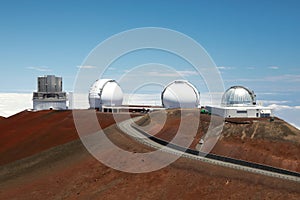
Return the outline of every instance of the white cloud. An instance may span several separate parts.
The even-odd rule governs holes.
[[[200,93],[200,104],[201,106],[214,105],[219,105],[221,104],[221,100],[224,93],[225,92],[206,92],[204,93]]]
[[[161,98],[160,93],[158,94],[129,94],[125,93],[123,99],[123,104],[126,105],[142,105],[157,106],[161,106]],[[72,109],[85,109],[89,108],[88,96],[87,92],[86,94],[82,93],[70,93],[68,97],[69,101],[70,101],[69,108]]]
[[[231,82],[258,82],[265,81],[265,79],[261,78],[262,79],[258,78],[237,78],[235,79],[227,79],[223,81],[228,82],[230,83]]]
[[[277,66],[271,66],[267,68],[274,70],[278,70],[280,68]]]
[[[265,78],[266,81],[275,82],[279,81],[294,82],[300,82],[300,75],[294,74],[284,74],[280,76],[270,76]]]
[[[281,110],[286,109],[284,110],[289,109],[293,109],[293,107],[286,105],[275,104],[272,104],[268,106],[275,110]]]
[[[273,105],[271,104],[276,105],[280,105],[289,103],[291,101],[284,100],[280,101],[272,100],[262,100],[258,101],[268,105]]]
[[[113,71],[118,69],[114,67],[110,67],[106,70],[110,70]]]
[[[0,116],[7,117],[28,109],[32,109],[32,93],[0,93]],[[160,94],[124,94],[124,99],[123,103],[129,105],[127,104],[134,105],[145,105],[160,106],[161,104]],[[89,108],[88,98],[88,94],[75,94],[69,93],[68,98],[72,105],[68,105],[71,109],[73,104],[73,109],[85,109]]]
[[[0,93],[0,116],[8,117],[24,110],[32,108],[32,93]],[[274,109],[275,116],[277,116],[298,128],[300,127],[300,105],[294,106],[286,105],[287,101],[270,101],[267,103],[274,103],[268,106]],[[132,96],[128,94],[124,94],[124,104],[139,105],[152,105],[154,106],[161,105],[160,94],[133,94]],[[89,107],[88,102],[88,94],[76,94],[77,101],[74,108],[77,109],[85,109]],[[201,95],[201,105],[211,104],[214,99],[219,100],[222,93],[218,93],[212,94],[205,93]],[[70,101],[72,98],[70,95],[69,97]]]
[[[248,70],[255,70],[257,68],[255,67],[247,67]]]
[[[42,72],[52,71],[49,67],[43,66],[35,66],[31,67],[27,67],[27,69],[34,70]]]
[[[86,65],[82,66],[77,66],[77,68],[82,69],[93,69],[98,68],[96,66]]]
[[[179,78],[181,76],[185,76],[185,77],[198,75],[199,74],[195,71],[191,71],[185,70],[187,71],[182,71],[166,72],[154,71],[148,72],[149,77],[150,76],[161,77],[177,77]]]
[[[255,94],[259,96],[262,95],[278,95],[281,93],[273,92],[255,92]]]
[[[220,67],[216,67],[220,70],[231,70],[236,68],[234,67],[222,66],[218,66]]]
[[[300,117],[299,119],[300,113],[300,106],[295,106],[283,105],[273,104],[269,106],[274,109],[274,115],[284,120],[300,130]]]
[[[32,93],[25,93],[21,94],[15,93],[0,93],[0,116],[7,117],[8,117],[24,110],[33,108],[32,107]]]
[[[124,97],[123,104],[128,105],[144,105],[157,106],[161,106],[161,95],[159,94],[124,94]]]
[[[282,74],[284,75],[276,76],[270,76],[259,78],[241,78],[229,80],[230,79],[224,80],[227,82],[238,82],[236,81],[243,82],[280,82],[278,81],[285,82],[300,82],[300,75],[294,74]]]
[[[194,71],[176,71],[182,76],[193,76],[198,75],[198,72]]]

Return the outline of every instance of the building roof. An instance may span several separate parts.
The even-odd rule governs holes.
[[[247,106],[256,105],[255,95],[254,92],[245,87],[241,86],[232,86],[223,94],[222,101],[222,106]]]
[[[89,93],[89,98],[90,106],[93,107],[99,107],[101,103],[101,105],[121,105],[123,100],[123,93],[121,88],[118,83],[114,80],[110,79],[99,79],[94,82],[91,87]],[[98,105],[94,105],[95,103],[95,99],[98,99],[100,104]]]
[[[163,90],[161,94],[161,98],[163,107],[168,108],[193,108],[198,107],[200,99],[198,90],[189,82],[185,80],[175,80],[167,85]]]

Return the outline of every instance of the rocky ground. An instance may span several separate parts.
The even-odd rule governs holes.
[[[224,124],[220,138],[212,150],[212,153],[249,161],[260,163],[300,172],[300,131],[279,118],[275,118],[273,122],[268,118],[264,119],[228,119]],[[200,121],[198,120],[199,114],[196,110],[190,110],[181,115],[180,110],[170,110],[166,113],[162,113],[167,116],[165,120],[162,114],[157,113],[153,113],[145,117],[138,122],[147,132],[159,138],[170,141],[174,138],[179,128],[181,118],[187,121],[187,127],[194,127],[196,122],[198,126],[194,136],[192,144],[189,147],[195,150],[200,140],[206,133],[208,129],[211,117],[210,115],[204,114],[200,114]]]
[[[1,157],[0,176],[0,199],[119,199],[250,199],[300,199],[300,184],[296,183],[220,167],[185,158],[180,158],[169,166],[155,172],[138,174],[132,174],[118,171],[104,165],[89,154],[78,138],[72,119],[72,114],[68,112],[43,111],[34,113],[24,112],[7,119],[7,122],[0,124]],[[153,150],[139,143],[121,132],[115,125],[109,126],[114,121],[111,115],[98,113],[97,117],[102,125],[106,124],[105,133],[112,142],[121,148],[131,152],[148,152]],[[242,141],[240,137],[233,135],[221,138],[233,138],[233,142]],[[36,148],[30,148],[31,143]],[[2,146],[6,144],[6,148]]]

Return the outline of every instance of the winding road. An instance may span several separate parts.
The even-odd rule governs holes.
[[[300,182],[300,173],[292,172],[296,176],[270,171],[247,166],[235,164],[230,162],[226,162],[219,160],[209,158],[199,155],[194,155],[190,153],[184,152],[177,149],[175,144],[173,148],[167,147],[154,141],[152,136],[142,130],[138,128],[138,126],[133,123],[133,119],[129,119],[117,124],[121,131],[130,136],[139,142],[143,144],[151,147],[155,149],[161,149],[169,153],[184,157],[191,159],[197,160],[211,164],[220,166],[234,169],[248,172],[267,176],[272,177],[288,180],[298,182]],[[143,117],[134,118],[134,122],[138,120]],[[258,164],[247,162],[247,163],[253,164],[249,166],[254,166]],[[286,170],[278,169],[282,171],[290,172]],[[157,137],[156,140],[160,140]],[[235,158],[231,160],[236,160]],[[223,158],[226,159],[226,157]],[[217,156],[220,157],[222,156]],[[244,162],[246,161],[241,161]],[[260,165],[263,166],[265,165]],[[265,166],[268,167],[270,166]],[[276,169],[278,168],[273,168]]]

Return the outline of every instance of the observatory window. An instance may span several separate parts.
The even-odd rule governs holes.
[[[56,94],[50,94],[52,93],[48,94],[45,96],[48,98],[55,98],[56,96]]]
[[[247,114],[247,110],[237,110],[237,113],[240,114]]]
[[[270,115],[269,113],[261,113],[261,117],[263,118],[267,118],[271,116]]]

